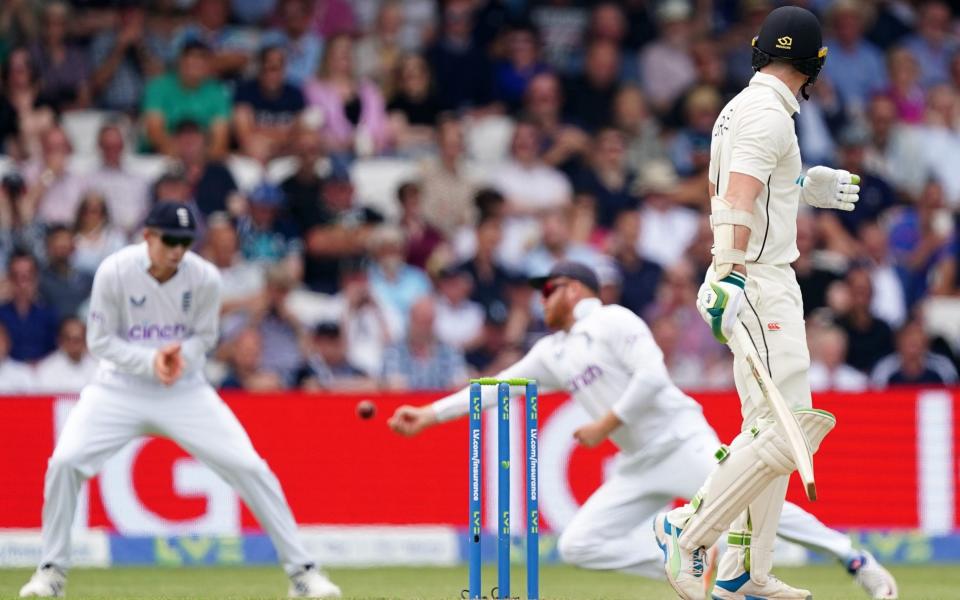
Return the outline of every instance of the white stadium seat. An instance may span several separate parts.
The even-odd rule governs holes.
[[[369,207],[379,212],[388,219],[395,220],[399,217],[400,212],[399,205],[396,199],[396,190],[403,182],[416,178],[418,173],[418,163],[408,160],[393,158],[374,158],[355,161],[351,168],[351,178],[355,189],[357,205]]]

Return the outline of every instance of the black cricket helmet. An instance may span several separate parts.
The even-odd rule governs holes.
[[[809,98],[806,88],[815,82],[826,60],[827,48],[822,45],[822,35],[820,23],[815,15],[806,9],[795,6],[784,6],[771,11],[763,21],[759,34],[753,40],[752,66],[756,72],[774,60],[787,61],[798,71],[809,78],[800,90],[805,100]]]

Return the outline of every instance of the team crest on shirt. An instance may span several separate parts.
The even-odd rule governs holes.
[[[188,312],[191,306],[192,302],[192,291],[188,290],[183,292],[181,306],[182,304],[182,309],[184,313]]]
[[[142,307],[144,304],[146,299],[146,295],[136,298],[131,295],[129,299],[132,306],[137,307]]]

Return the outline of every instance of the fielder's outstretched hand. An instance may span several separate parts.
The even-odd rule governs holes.
[[[184,361],[181,351],[181,344],[178,342],[163,347],[158,350],[154,359],[154,372],[156,376],[163,384],[168,386],[173,384],[179,379],[183,372],[184,366]]]
[[[416,435],[429,426],[434,425],[437,421],[436,414],[430,405],[417,407],[408,405],[404,405],[397,408],[397,409],[388,421],[388,425],[394,432],[408,437]]]

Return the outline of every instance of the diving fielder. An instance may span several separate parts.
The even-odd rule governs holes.
[[[154,205],[146,221],[145,241],[123,249],[105,259],[96,272],[90,303],[87,346],[100,363],[95,381],[82,389],[79,401],[70,414],[49,461],[45,479],[42,531],[43,546],[41,564],[19,596],[55,597],[64,595],[69,561],[71,526],[82,482],[97,473],[107,459],[138,435],[157,434],[170,438],[213,470],[238,491],[270,536],[290,580],[289,597],[339,598],[341,591],[320,572],[298,538],[296,525],[277,478],[258,454],[238,420],[203,377],[204,358],[217,342],[222,280],[216,267],[188,250],[195,237],[196,220],[185,205],[161,202]]]
[[[531,282],[542,290],[546,323],[555,332],[539,341],[520,361],[498,374],[497,378],[535,378],[542,391],[565,390],[596,420],[576,431],[575,437],[583,446],[594,447],[609,437],[621,452],[617,470],[588,500],[561,534],[558,546],[563,561],[588,569],[621,570],[652,578],[663,578],[663,555],[655,545],[650,519],[677,497],[690,498],[710,473],[719,439],[704,418],[699,404],[679,390],[670,380],[660,350],[645,323],[629,310],[617,305],[600,305],[598,278],[587,266],[573,262],[560,262],[544,277]],[[854,551],[849,538],[824,526],[818,520],[795,505],[787,504],[780,520],[778,533],[784,538],[839,559],[873,598],[891,598],[883,590],[896,589],[892,578],[869,553]],[[465,389],[423,407],[401,406],[389,421],[391,428],[403,435],[414,435],[429,426],[463,416],[468,413],[469,389]],[[483,405],[496,404],[496,389],[483,388]],[[518,395],[524,389],[513,388]]]
[[[709,174],[715,257],[698,294],[697,306],[718,340],[727,343],[736,327],[744,327],[777,388],[794,411],[813,453],[836,422],[828,412],[813,410],[808,380],[809,356],[805,336],[801,292],[790,264],[798,258],[796,219],[800,201],[816,207],[852,211],[858,198],[858,176],[817,165],[804,174],[792,117],[799,111],[798,94],[808,99],[807,88],[813,85],[826,59],[819,21],[804,8],[788,6],[775,9],[767,16],[753,45],[754,76],[747,87],[724,107],[713,128]],[[733,344],[735,380],[742,404],[743,430],[724,451],[720,462],[689,504],[655,518],[653,525],[664,556],[664,567],[669,582],[682,598],[689,600],[703,598],[706,551],[728,530],[728,547],[721,559],[711,597],[716,600],[771,599],[809,599],[811,592],[791,587],[771,575],[773,547],[790,474],[796,467],[781,425],[777,423],[749,369],[742,350]],[[893,581],[872,590],[879,599],[896,597]]]

